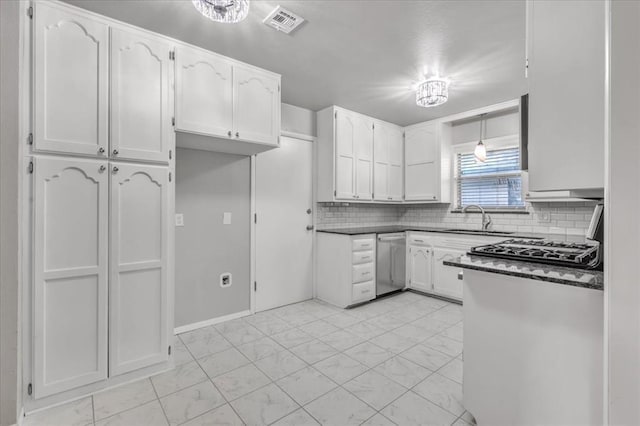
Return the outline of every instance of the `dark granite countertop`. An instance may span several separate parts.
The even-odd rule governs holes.
[[[486,233],[473,232],[465,233],[462,229],[454,231],[448,228],[442,228],[426,227],[406,225],[388,226],[353,227],[318,229],[317,232],[347,235],[375,234],[411,231],[439,233],[443,233],[455,235],[474,235],[488,237],[495,237],[507,239],[545,239],[557,241],[569,241],[579,243],[585,242],[585,237],[578,235],[552,234],[530,233],[522,233],[518,232],[510,233]]]
[[[604,276],[602,271],[589,270],[565,267],[545,264],[472,255],[465,255],[452,260],[443,262],[445,265],[517,277],[538,280],[579,287],[598,290],[604,290]]]

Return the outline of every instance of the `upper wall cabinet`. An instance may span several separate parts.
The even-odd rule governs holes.
[[[450,125],[436,121],[423,123],[405,128],[405,201],[423,201],[446,203],[450,201],[451,163],[450,138],[451,130]]]
[[[231,137],[233,125],[233,74],[231,62],[217,55],[209,54],[200,50],[186,47],[178,47],[176,54],[176,130],[220,137]]]
[[[148,34],[131,30],[124,30],[113,28],[111,34],[111,117],[110,128],[111,142],[110,146],[112,158],[157,161],[168,161],[170,148],[173,142],[170,99],[171,81],[170,75],[172,71],[170,61],[171,45],[160,38],[151,38]]]
[[[374,125],[374,186],[373,188],[374,200],[379,201],[402,201],[404,194],[404,174],[403,170],[404,156],[404,142],[403,129],[398,126],[377,120]]]
[[[106,23],[46,2],[35,2],[34,19],[34,129],[34,151],[66,152],[74,154],[107,156],[108,147],[108,91],[109,27]]]
[[[597,189],[604,187],[605,89],[606,40],[605,35],[605,2],[600,0],[562,2],[537,0],[527,2],[528,37],[527,45],[529,96],[529,189],[535,191]]]
[[[348,200],[353,201],[371,201],[373,197],[373,119],[366,116],[336,107],[330,107],[317,113],[318,143],[318,201]]]
[[[233,93],[234,98],[233,109],[234,137],[242,140],[274,145],[278,145],[280,129],[280,79],[269,73],[263,73],[251,68],[235,65],[233,71],[234,88]]]
[[[176,130],[187,134],[179,136],[178,141],[179,146],[240,154],[251,154],[273,148],[278,146],[280,132],[280,76],[238,63],[228,58],[188,46],[179,46],[176,52]]]

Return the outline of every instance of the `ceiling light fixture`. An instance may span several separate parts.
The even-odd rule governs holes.
[[[210,19],[217,22],[228,23],[237,23],[245,19],[249,11],[249,0],[192,0],[195,7],[201,14]]]
[[[427,80],[419,84],[416,93],[416,105],[423,107],[434,107],[445,103],[448,99],[448,91],[449,81],[435,77]]]
[[[486,147],[483,142],[484,136],[483,126],[484,120],[486,113],[480,115],[480,138],[478,143],[475,148],[474,153],[475,158],[477,162],[485,163],[487,159],[487,154]]]

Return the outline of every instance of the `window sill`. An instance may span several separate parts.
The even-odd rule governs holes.
[[[496,214],[520,214],[527,215],[531,213],[524,207],[523,208],[503,209],[484,209],[485,213]],[[480,212],[476,207],[475,209],[465,212],[465,214],[469,213],[474,214],[481,214],[481,210]],[[450,213],[463,213],[462,209],[460,208],[455,208],[450,211]]]

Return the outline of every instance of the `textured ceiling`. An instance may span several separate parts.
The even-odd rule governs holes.
[[[221,24],[210,21],[199,14],[188,0],[66,0],[68,3],[178,39],[263,68],[282,74],[282,102],[317,110],[334,104],[401,125],[411,124],[515,98],[526,92],[523,64],[525,47],[525,0],[408,1],[404,0],[384,0],[358,1],[342,0],[252,1],[249,16],[240,24]],[[412,86],[419,81],[425,68],[451,80],[449,102],[436,108],[417,108]],[[278,3],[308,20],[291,35],[279,33],[261,22]]]

